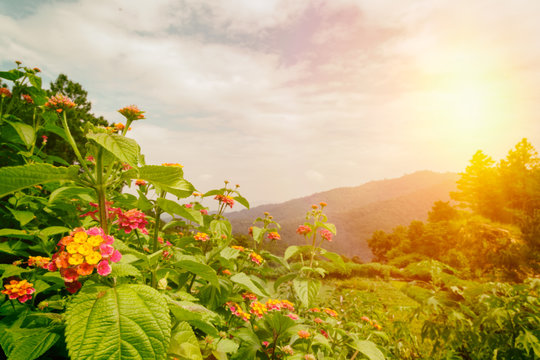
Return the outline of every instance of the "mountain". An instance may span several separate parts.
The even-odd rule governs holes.
[[[304,223],[306,214],[311,208],[311,204],[319,204],[322,200],[329,205],[324,209],[329,221],[337,226],[337,234],[332,242],[324,244],[326,249],[345,255],[350,258],[356,255],[365,261],[371,260],[372,254],[366,242],[375,230],[389,231],[399,225],[407,225],[413,220],[425,220],[434,202],[439,200],[446,201],[450,200],[449,193],[455,190],[459,175],[455,173],[437,173],[429,171],[420,171],[399,178],[369,182],[355,187],[343,187],[280,203],[263,205],[249,209],[226,214],[231,222],[235,233],[247,234],[248,229],[257,217],[262,217],[265,211],[269,212],[282,227],[279,232],[283,243],[280,248],[285,245],[300,244],[304,239],[295,232],[298,226]]]

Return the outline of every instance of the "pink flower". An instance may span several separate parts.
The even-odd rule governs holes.
[[[216,196],[214,199],[219,201],[220,203],[224,203],[231,208],[232,208],[234,204],[234,200],[231,196],[223,195],[216,195]]]
[[[290,313],[285,316],[287,316],[293,320],[298,320],[299,318],[299,316],[293,313]]]
[[[54,110],[59,113],[60,113],[64,110],[72,108],[76,106],[76,105],[70,98],[59,93],[58,94],[49,98],[47,103],[44,106]]]
[[[111,261],[115,263],[121,260],[122,256],[120,252],[118,250],[114,250],[114,251],[111,257],[110,258]]]
[[[313,321],[318,324],[320,324],[324,322],[321,318],[317,317],[313,320]]]
[[[44,135],[42,135],[42,144],[45,145],[46,145],[48,140],[48,136]]]
[[[136,209],[132,209],[125,212],[118,212],[118,218],[117,222],[120,229],[124,230],[126,234],[130,232],[135,229],[139,229],[144,235],[149,234],[145,227],[148,223],[146,219],[146,215],[142,212]]]
[[[200,212],[201,214],[206,215],[208,214],[208,210],[206,209],[201,209]]]
[[[184,204],[184,207],[189,209],[193,207],[193,204]]]
[[[270,343],[267,341],[263,341],[262,344],[264,347],[268,347]]]
[[[100,246],[100,251],[103,258],[108,258],[113,254],[114,250],[115,250],[113,246],[103,243]]]
[[[209,238],[208,234],[204,233],[197,232],[195,236],[194,235],[194,239],[198,241],[202,241],[204,242],[208,240]]]
[[[130,105],[118,110],[119,114],[120,113],[129,120],[133,121],[134,120],[144,119],[144,111],[139,110],[137,106],[133,105]]]
[[[85,232],[90,236],[104,236],[104,232],[102,228],[98,227],[93,227],[89,229]]]
[[[108,261],[107,260],[103,260],[98,264],[97,269],[98,274],[102,276],[106,276],[110,274],[112,270],[112,269]]]
[[[332,240],[333,233],[326,229],[322,229],[319,231],[321,236],[324,240],[331,242]]]
[[[297,228],[296,232],[301,235],[306,235],[310,233],[311,232],[311,228],[307,225],[301,225]]]
[[[281,239],[280,235],[276,232],[270,232],[269,234],[268,232],[267,238],[270,240],[279,240]]]

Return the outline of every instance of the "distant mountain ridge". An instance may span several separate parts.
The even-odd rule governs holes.
[[[368,182],[359,186],[338,188],[287,201],[282,203],[257,206],[251,209],[228,213],[227,216],[232,224],[234,233],[246,233],[256,217],[262,217],[265,211],[269,212],[282,227],[280,232],[283,242],[289,245],[302,243],[303,238],[295,233],[297,226],[305,222],[305,213],[311,209],[311,204],[319,204],[322,200],[329,205],[324,209],[330,222],[337,226],[337,235],[331,243],[324,244],[326,249],[351,257],[356,255],[365,261],[371,260],[371,252],[366,242],[375,230],[388,231],[399,225],[407,225],[413,220],[426,220],[428,212],[436,200],[448,201],[450,192],[455,190],[459,175],[455,173],[438,173],[430,171],[419,171],[399,178]]]

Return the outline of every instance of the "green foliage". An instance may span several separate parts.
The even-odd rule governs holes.
[[[66,340],[69,353],[72,359],[140,359],[165,359],[170,339],[171,322],[166,301],[157,291],[145,285],[131,284],[126,284],[111,288],[101,286],[89,287],[79,294],[73,297],[66,311]]]

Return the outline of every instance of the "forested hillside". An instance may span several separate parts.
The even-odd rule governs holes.
[[[329,249],[340,253],[349,257],[358,256],[364,261],[371,261],[372,254],[367,244],[367,240],[375,230],[390,230],[397,225],[406,224],[414,220],[426,220],[429,209],[436,200],[450,200],[449,193],[455,189],[458,175],[454,173],[437,173],[429,171],[421,171],[395,179],[374,181],[355,187],[340,188],[318,193],[305,197],[291,200],[280,204],[270,204],[228,214],[235,232],[247,234],[248,228],[252,225],[253,219],[268,211],[282,227],[280,233],[283,241],[279,245],[281,250],[288,244],[298,244],[303,239],[295,233],[298,224],[304,221],[303,217],[307,208],[322,201],[327,203],[326,211],[329,217],[336,224],[338,231],[334,241],[328,244]]]

